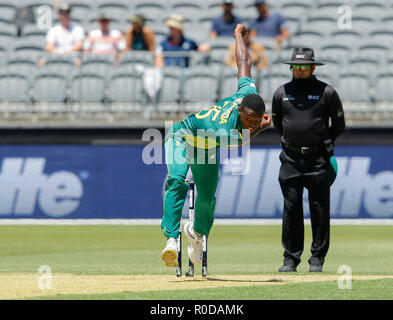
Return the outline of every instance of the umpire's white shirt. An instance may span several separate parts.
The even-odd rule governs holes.
[[[55,48],[61,53],[71,50],[75,44],[77,40],[84,40],[85,36],[83,28],[79,26],[71,24],[68,29],[64,29],[61,25],[57,25],[48,31],[46,39],[47,43],[51,42],[55,42]]]

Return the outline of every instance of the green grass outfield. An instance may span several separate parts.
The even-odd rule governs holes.
[[[94,275],[172,275],[176,280],[174,268],[166,268],[160,258],[161,252],[165,245],[165,240],[158,226],[46,226],[26,225],[4,226],[0,227],[0,271],[1,275],[36,274],[40,265],[50,265],[53,274]],[[253,284],[237,287],[200,288],[189,290],[158,290],[142,291],[125,290],[121,292],[101,293],[80,292],[72,294],[60,294],[52,295],[50,291],[36,298],[55,299],[393,299],[393,279],[379,279],[377,280],[353,280],[351,289],[343,290],[338,288],[337,281],[287,283],[279,285],[266,283],[262,286]],[[278,276],[277,269],[282,265],[281,226],[225,226],[221,225],[213,227],[209,240],[208,253],[209,278],[215,275],[261,275]],[[347,265],[351,267],[353,275],[393,275],[393,226],[331,226],[331,244],[324,268],[324,275],[336,275],[340,265]],[[310,226],[306,226],[306,238],[303,259],[295,275],[309,276],[307,259],[310,255]],[[186,257],[186,243],[184,242],[184,253]],[[185,268],[187,262],[183,257]]]

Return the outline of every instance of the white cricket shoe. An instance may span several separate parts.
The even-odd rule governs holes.
[[[178,259],[177,261],[178,255],[178,250],[177,239],[173,238],[168,238],[166,247],[165,248],[162,252],[161,257],[162,260],[164,260],[166,266],[169,267],[177,267],[178,265]]]
[[[196,265],[201,263],[202,262],[203,252],[203,236],[196,232],[193,227],[193,222],[187,222],[184,226],[184,233],[186,234],[188,241],[188,255],[192,263]]]

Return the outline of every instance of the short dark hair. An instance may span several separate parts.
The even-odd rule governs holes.
[[[264,114],[266,109],[264,101],[262,97],[256,94],[249,94],[244,97],[241,103],[241,108],[247,107],[247,108],[252,110],[258,114],[260,115]]]

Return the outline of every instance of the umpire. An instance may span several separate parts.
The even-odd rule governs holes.
[[[304,245],[303,188],[308,188],[313,242],[311,248],[312,257],[308,260],[310,267],[309,272],[321,272],[325,257],[329,247],[330,219],[330,185],[334,180],[337,169],[337,164],[334,157],[334,143],[336,139],[343,131],[345,127],[345,122],[342,104],[338,94],[333,87],[317,79],[313,74],[316,67],[324,64],[315,61],[313,49],[308,48],[294,48],[292,55],[292,60],[284,63],[290,65],[293,75],[293,80],[278,88],[274,94],[272,105],[272,117],[275,128],[281,136],[282,151],[280,155],[281,166],[279,176],[279,180],[284,199],[284,204],[282,228],[282,242],[284,249],[284,263],[278,272],[295,272],[298,264],[300,263]],[[329,118],[332,124],[329,127]]]

